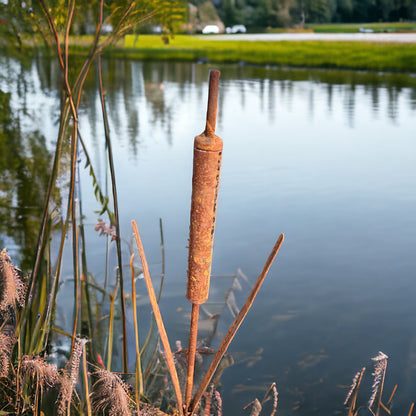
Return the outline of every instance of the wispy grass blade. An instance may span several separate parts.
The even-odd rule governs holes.
[[[169,373],[173,384],[177,401],[178,409],[182,416],[184,411],[182,395],[179,380],[175,366],[174,359],[161,315],[155,294],[149,271],[144,251],[139,232],[136,222],[133,219],[132,224],[134,234],[142,265],[143,272],[145,279],[150,301],[158,328],[160,337],[164,350]]]

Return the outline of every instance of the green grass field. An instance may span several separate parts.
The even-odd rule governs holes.
[[[128,35],[125,39],[124,48],[115,48],[109,53],[140,59],[156,59],[197,61],[202,59],[213,62],[245,62],[255,64],[269,64],[281,66],[311,67],[318,68],[344,68],[365,70],[386,71],[416,72],[416,47],[412,44],[356,42],[294,41],[265,42],[237,41],[217,41],[211,38],[202,39],[190,36],[179,35],[169,40],[169,44],[165,44],[159,36],[143,35],[137,37]]]
[[[369,29],[377,33],[392,32],[403,32],[416,31],[416,22],[405,22],[407,23],[400,22],[388,23],[384,22],[382,23],[365,23],[359,24],[355,23],[347,24],[316,24],[306,25],[306,28],[312,29],[315,33],[353,33],[358,32],[360,28],[365,29]]]
[[[305,29],[310,29],[317,33],[354,33],[359,32],[360,28],[365,29],[370,29],[376,33],[395,32],[403,32],[416,31],[416,22],[394,22],[392,23],[385,22],[381,23],[368,23],[334,24],[309,24],[305,26]]]

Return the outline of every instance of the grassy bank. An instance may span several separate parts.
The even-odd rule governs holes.
[[[177,36],[169,40],[169,44],[165,44],[160,37],[148,35],[137,37],[128,35],[125,39],[124,48],[119,46],[113,49],[111,53],[128,57],[142,59],[183,60],[192,61],[205,60],[215,62],[244,62],[256,64],[270,64],[282,66],[337,68],[384,71],[416,72],[416,47],[412,44],[405,44],[358,42],[293,41],[266,42],[234,41],[217,41],[212,38],[203,39],[189,36]]]
[[[304,27],[307,29],[309,29],[316,33],[356,33],[363,29],[373,31],[374,33],[397,32],[412,32],[416,31],[416,22],[384,22],[380,23],[344,23],[334,24],[336,23],[328,24],[309,24]]]

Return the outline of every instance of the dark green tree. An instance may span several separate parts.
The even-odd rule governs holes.
[[[337,0],[335,6],[335,10],[332,16],[332,21],[343,22],[350,22],[352,18],[353,12],[353,0]]]
[[[234,0],[223,0],[220,11],[220,16],[225,26],[230,26],[241,23],[242,21],[242,17],[240,9],[236,5]]]
[[[336,8],[336,3],[332,0],[297,0],[292,7],[292,15],[294,20],[298,23],[303,23],[307,22],[312,23],[319,23],[330,22],[332,18],[333,13]]]

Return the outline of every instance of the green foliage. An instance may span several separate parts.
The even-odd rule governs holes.
[[[65,0],[27,0],[26,2],[14,1],[0,2],[0,43],[14,44],[18,49],[22,50],[26,41],[32,41],[42,39],[49,47],[53,45],[55,40],[49,26],[51,22],[59,34],[63,35],[70,19],[70,35],[94,34],[100,22],[101,4],[100,0],[69,2]],[[145,21],[162,26],[167,33],[174,33],[187,18],[186,0],[143,0],[139,1],[127,0],[105,0],[103,3],[101,32],[119,36],[133,31]],[[45,8],[49,11],[52,21],[48,23],[44,16]],[[68,11],[75,5],[73,16]],[[118,26],[122,20],[122,27]]]
[[[231,26],[240,23],[243,19],[241,10],[234,7],[233,2],[232,0],[223,0],[222,5],[220,11],[220,16],[225,26]]]
[[[308,23],[351,22],[358,22],[395,21],[416,19],[416,0],[222,0],[217,7],[225,24],[243,23],[250,27],[260,28],[273,27],[285,27]]]

